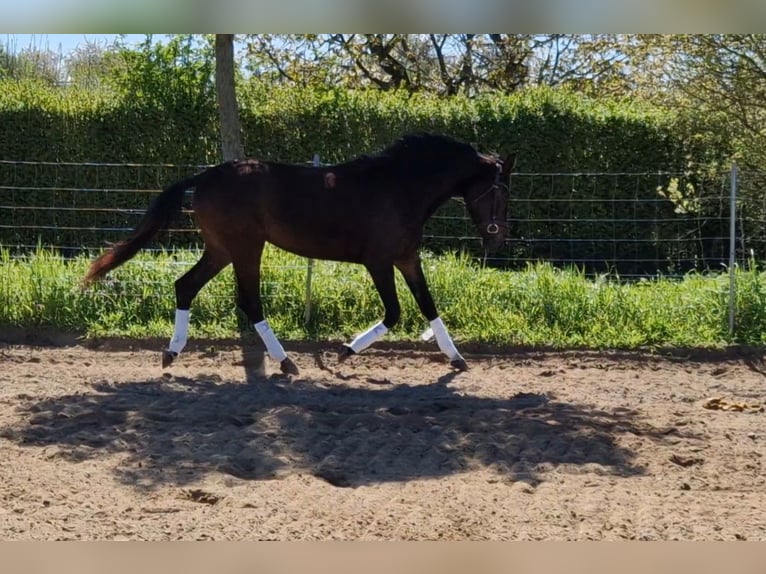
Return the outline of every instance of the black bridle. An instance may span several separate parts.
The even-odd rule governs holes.
[[[489,221],[483,221],[478,225],[485,226],[485,230],[488,235],[497,235],[501,228],[509,229],[507,221],[498,221],[497,217],[496,208],[497,202],[493,200],[492,205],[491,217]],[[504,190],[506,194],[509,193],[508,186],[500,180],[501,178],[503,166],[502,162],[497,162],[497,169],[493,184],[486,190],[470,201],[468,205],[474,204],[486,195],[499,189]]]

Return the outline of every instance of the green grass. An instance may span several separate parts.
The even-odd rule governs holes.
[[[728,331],[728,276],[690,274],[682,279],[657,279],[628,283],[604,278],[590,279],[575,270],[558,270],[546,264],[531,265],[519,273],[486,268],[462,256],[424,256],[425,272],[444,321],[457,340],[505,345],[602,348],[718,347],[733,343],[755,345],[766,343],[766,276],[754,267],[737,271],[736,331],[732,337]],[[23,258],[12,258],[7,250],[0,251],[0,325],[26,328],[45,327],[83,333],[89,336],[171,337],[174,306],[174,281],[197,260],[198,253],[185,251],[155,255],[142,253],[87,290],[78,287],[90,261],[84,257],[65,260],[43,249]],[[381,319],[383,308],[366,272],[361,266],[320,261],[315,263],[313,281],[313,314],[309,325],[303,325],[306,260],[269,247],[264,256],[262,292],[266,314],[275,331],[285,340],[343,340]],[[205,287],[193,303],[190,337],[211,338],[236,337],[245,324],[236,309],[233,274],[229,267]],[[402,320],[386,338],[390,340],[416,340],[427,325],[400,276],[396,275],[402,309]]]

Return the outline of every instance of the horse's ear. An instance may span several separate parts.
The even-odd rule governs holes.
[[[502,175],[505,176],[509,176],[511,172],[515,171],[517,159],[517,154],[514,152],[509,152],[504,156],[502,160],[503,164]]]

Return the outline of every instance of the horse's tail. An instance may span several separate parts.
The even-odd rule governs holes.
[[[171,185],[163,190],[159,196],[152,202],[141,221],[128,238],[115,244],[106,252],[92,262],[83,281],[83,287],[101,278],[136,255],[140,249],[146,246],[161,229],[168,227],[177,213],[181,210],[184,194],[187,189],[194,188],[202,182],[207,171],[204,171]]]

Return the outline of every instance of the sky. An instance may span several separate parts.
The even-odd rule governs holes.
[[[88,43],[96,43],[104,45],[112,44],[119,35],[115,34],[2,34],[0,38],[0,45],[14,51],[18,51],[27,48],[48,49],[56,53],[67,55],[74,51],[80,45],[84,45]],[[126,43],[131,45],[141,43],[145,38],[145,34],[126,34],[124,39]]]

